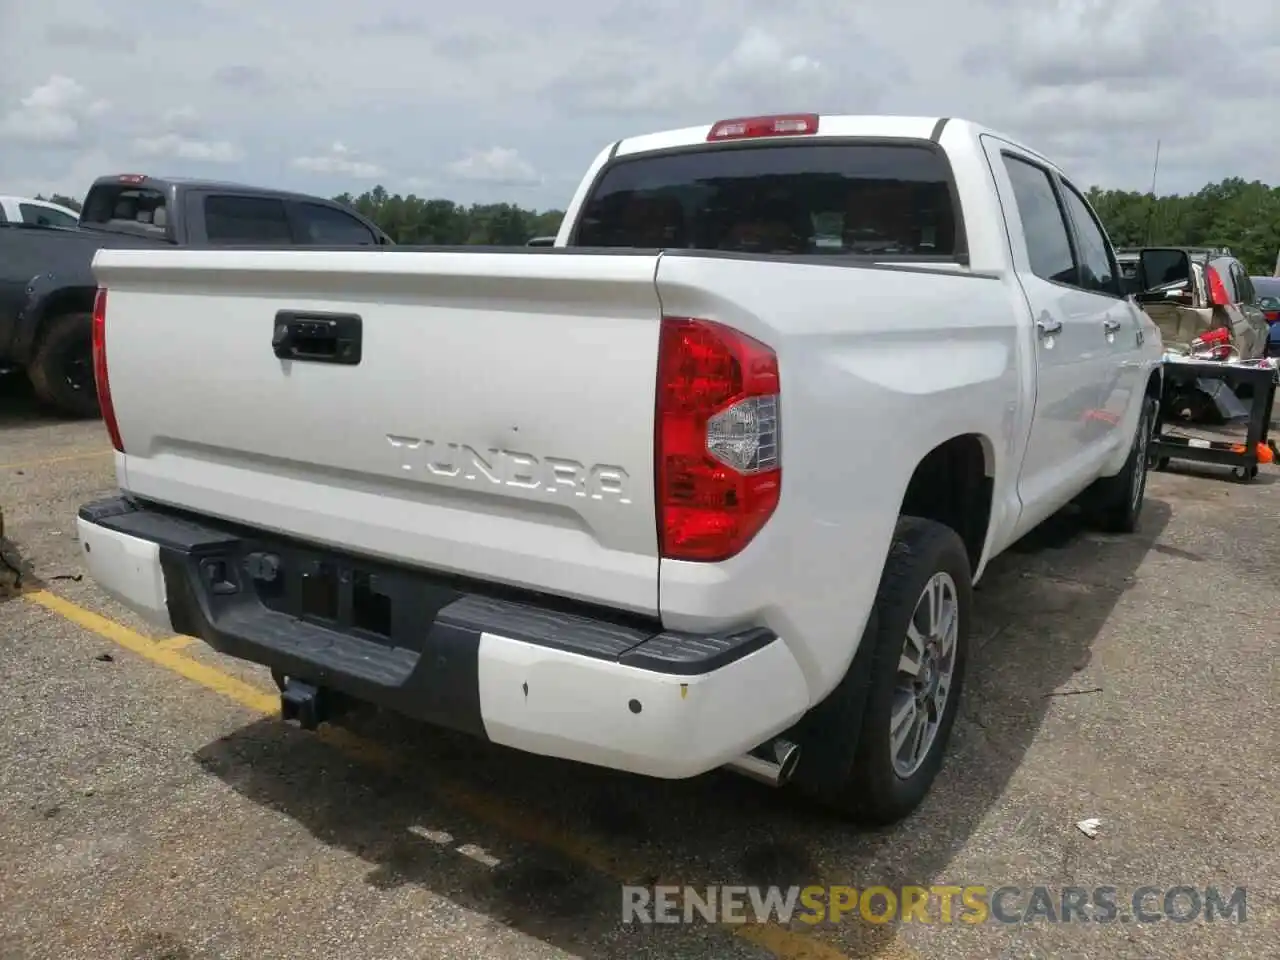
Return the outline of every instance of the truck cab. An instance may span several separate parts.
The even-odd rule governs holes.
[[[175,178],[156,178],[140,174],[123,174],[99,178],[89,189],[78,224],[85,229],[129,235],[182,246],[222,246],[248,244],[370,246],[389,245],[392,241],[380,228],[354,210],[332,200],[247,185]]]
[[[376,224],[343,204],[325,198],[240,184],[124,173],[100,177],[90,187],[77,220],[47,224],[38,217],[0,222],[0,369],[25,369],[39,399],[53,409],[72,416],[93,417],[99,409],[94,389],[90,347],[90,315],[96,284],[90,264],[101,248],[158,247],[228,248],[238,246],[376,248],[392,246],[392,240]]]

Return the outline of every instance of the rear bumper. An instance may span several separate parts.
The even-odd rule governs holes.
[[[783,642],[767,631],[754,629],[709,636],[668,632],[655,624],[544,598],[503,594],[482,585],[345,555],[222,523],[114,498],[81,507],[78,531],[92,577],[106,592],[162,629],[200,637],[216,650],[402,713],[521,750],[663,778],[690,777],[723,765],[791,726],[809,707],[803,674]],[[333,618],[318,616],[302,597],[307,584],[330,579],[334,586]]]

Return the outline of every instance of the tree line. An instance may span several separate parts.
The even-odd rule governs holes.
[[[1207,185],[1195,194],[1154,197],[1150,194],[1092,187],[1087,196],[1116,247],[1159,246],[1201,246],[1228,247],[1245,265],[1252,275],[1272,276],[1280,250],[1280,187],[1272,187],[1257,181],[1247,182],[1240,178],[1228,178],[1216,184]]]
[[[1254,275],[1271,275],[1280,249],[1280,188],[1229,177],[1194,194],[1155,196],[1149,193],[1091,188],[1087,195],[1116,246],[1173,245],[1230,247]],[[564,211],[527,209],[508,203],[462,205],[449,200],[391,193],[379,186],[358,195],[344,193],[332,198],[357,210],[378,224],[396,243],[407,245],[522,245],[534,236],[555,235]],[[56,194],[49,199],[79,210],[78,200]]]

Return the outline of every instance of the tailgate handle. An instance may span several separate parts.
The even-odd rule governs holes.
[[[362,320],[360,315],[317,312],[287,311],[283,310],[276,313],[272,341],[273,352],[279,359],[346,365],[360,364],[362,349]]]

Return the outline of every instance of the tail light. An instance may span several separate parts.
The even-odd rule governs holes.
[[[1209,331],[1193,340],[1193,344],[1198,344],[1205,347],[1221,345],[1230,341],[1230,332],[1228,328],[1224,327],[1220,327]]]
[[[1213,306],[1229,306],[1231,301],[1219,272],[1213,266],[1207,266],[1204,270],[1209,291],[1210,301]]]
[[[779,400],[780,380],[776,354],[769,347],[729,327],[699,319],[664,316],[660,333],[655,432],[655,485],[660,554],[665,559],[716,562],[735,556],[754,538],[777,508],[781,487]]]
[[[1216,359],[1226,359],[1231,354],[1231,331],[1225,327],[1220,327],[1205,333],[1191,341],[1190,345],[1193,355],[1210,357]]]
[[[778,115],[738,118],[721,121],[713,125],[706,138],[708,142],[774,136],[804,135],[817,133],[819,122],[819,114],[786,114]]]
[[[94,375],[99,407],[111,441],[116,451],[123,453],[124,450],[112,401],[108,373],[106,349],[106,322],[107,290],[100,287],[97,291],[94,302],[92,316],[92,347]]]

